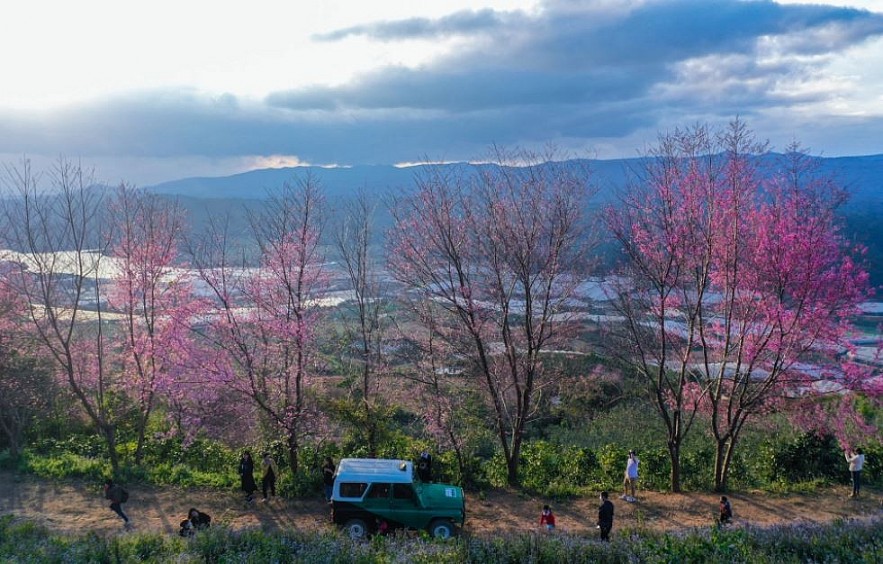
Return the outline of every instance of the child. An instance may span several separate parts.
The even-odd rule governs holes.
[[[545,525],[546,531],[554,531],[555,527],[555,517],[549,505],[544,505],[541,515],[540,522],[540,526]]]
[[[720,511],[719,522],[721,525],[729,523],[731,520],[733,515],[730,503],[725,495],[720,497],[719,509]]]

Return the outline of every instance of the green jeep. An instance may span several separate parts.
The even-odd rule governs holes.
[[[342,459],[336,469],[332,498],[332,521],[341,526],[353,538],[363,538],[372,533],[383,533],[397,528],[426,530],[432,537],[448,538],[455,534],[457,525],[463,526],[465,519],[465,500],[462,488],[452,485],[420,482],[414,479],[413,465],[410,461],[382,459]]]

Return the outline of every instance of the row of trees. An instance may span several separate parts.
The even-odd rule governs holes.
[[[117,436],[122,420],[136,420],[136,462],[140,462],[149,422],[159,408],[177,433],[192,434],[212,428],[258,424],[265,434],[284,437],[292,471],[297,471],[301,442],[329,429],[321,407],[329,365],[322,337],[330,326],[344,329],[333,366],[352,375],[350,422],[363,435],[369,454],[375,454],[390,391],[402,377],[420,384],[426,429],[464,465],[469,454],[463,449],[464,393],[481,394],[512,484],[517,483],[521,448],[530,425],[551,390],[565,377],[559,356],[572,349],[582,325],[572,309],[577,288],[590,273],[593,242],[611,235],[625,251],[612,300],[623,321],[605,324],[605,354],[628,365],[645,384],[668,431],[672,489],[680,490],[679,447],[700,413],[706,413],[716,444],[715,484],[725,489],[729,465],[745,424],[763,411],[833,393],[849,406],[854,392],[879,399],[881,379],[847,355],[849,320],[868,293],[867,276],[839,231],[835,211],[842,195],[832,183],[816,178],[795,146],[772,171],[759,168],[765,149],[738,120],[718,134],[701,127],[666,134],[618,203],[600,214],[590,212],[591,174],[543,155],[496,153],[493,165],[465,169],[431,168],[389,206],[395,224],[387,235],[385,260],[373,251],[373,207],[364,193],[331,224],[320,189],[310,176],[275,191],[250,217],[248,234],[231,233],[229,221],[215,217],[201,233],[188,233],[184,214],[175,202],[124,185],[113,191],[98,190],[79,165],[63,161],[49,173],[46,188],[26,163],[6,170],[2,247],[7,248],[0,273],[2,390],[22,408],[37,400],[20,368],[29,359],[31,371],[62,380],[105,443],[113,468],[118,467]],[[352,292],[346,315],[333,318],[325,300],[333,269],[342,270]],[[12,437],[16,419],[4,404],[4,429]],[[396,283],[394,298],[385,286]]]

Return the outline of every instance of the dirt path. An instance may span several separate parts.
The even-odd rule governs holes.
[[[125,509],[138,530],[157,531],[174,534],[189,507],[196,507],[212,515],[214,522],[223,523],[235,529],[262,528],[269,530],[292,529],[315,531],[330,528],[330,509],[321,499],[273,500],[246,508],[238,492],[139,486],[129,486],[130,500]],[[0,514],[11,514],[43,524],[56,531],[68,533],[95,532],[101,534],[117,532],[122,527],[119,518],[108,509],[108,503],[102,496],[100,484],[77,482],[57,483],[8,472],[0,472]],[[867,491],[857,500],[846,498],[846,488],[838,488],[811,495],[774,496],[763,494],[730,494],[737,524],[766,525],[805,522],[823,522],[841,518],[859,518],[881,512],[881,491]],[[669,530],[709,525],[715,516],[718,495],[708,493],[673,494],[641,491],[637,503],[627,503],[615,497],[616,514],[615,529],[639,526],[655,530]],[[467,532],[483,535],[535,529],[544,500],[506,491],[494,491],[482,497],[467,493]],[[593,534],[598,502],[593,498],[554,503],[559,530],[581,534]]]

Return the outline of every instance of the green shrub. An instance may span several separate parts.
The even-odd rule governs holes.
[[[81,456],[93,458],[103,456],[107,456],[107,448],[105,440],[100,436],[96,434],[74,434],[61,439],[51,438],[47,438],[36,441],[30,446],[29,450],[38,454],[45,455],[49,455],[65,453],[76,454]]]
[[[294,475],[290,472],[283,472],[277,483],[277,490],[281,496],[288,497],[305,497],[318,495],[322,490],[322,477],[316,472],[306,468],[302,468]]]
[[[74,478],[99,481],[110,475],[110,465],[102,459],[92,458],[69,452],[63,452],[45,455],[26,453],[23,462],[23,468],[28,472],[44,477],[57,479]]]
[[[788,443],[781,445],[773,452],[769,474],[771,481],[782,482],[797,482],[815,480],[823,480],[835,483],[844,483],[848,478],[842,451],[833,437],[829,435],[821,437],[813,433],[807,433],[800,436]]]
[[[0,451],[0,469],[8,470],[15,469],[20,461],[19,459],[14,459],[11,454],[11,453],[8,449],[6,450]]]
[[[482,466],[483,472],[491,486],[501,488],[507,486],[508,472],[505,459],[501,453],[496,453],[488,460],[486,460]]]
[[[614,491],[618,489],[622,484],[625,468],[624,461],[627,456],[628,449],[614,444],[607,444],[598,449],[597,453],[598,469],[598,485],[604,489]]]
[[[863,448],[865,456],[865,464],[863,468],[862,475],[863,482],[870,485],[883,486],[883,444],[872,444],[867,445]]]
[[[182,464],[203,472],[222,472],[226,469],[237,465],[239,457],[235,451],[219,442],[201,438],[196,439],[185,445],[180,438],[174,437],[146,441],[143,453],[145,465],[172,464]],[[134,453],[134,443],[129,443],[130,448]]]
[[[523,445],[519,468],[521,485],[527,489],[548,497],[558,498],[572,496],[578,494],[581,488],[591,483],[598,464],[596,457],[588,448],[556,445],[545,441],[532,441]]]

